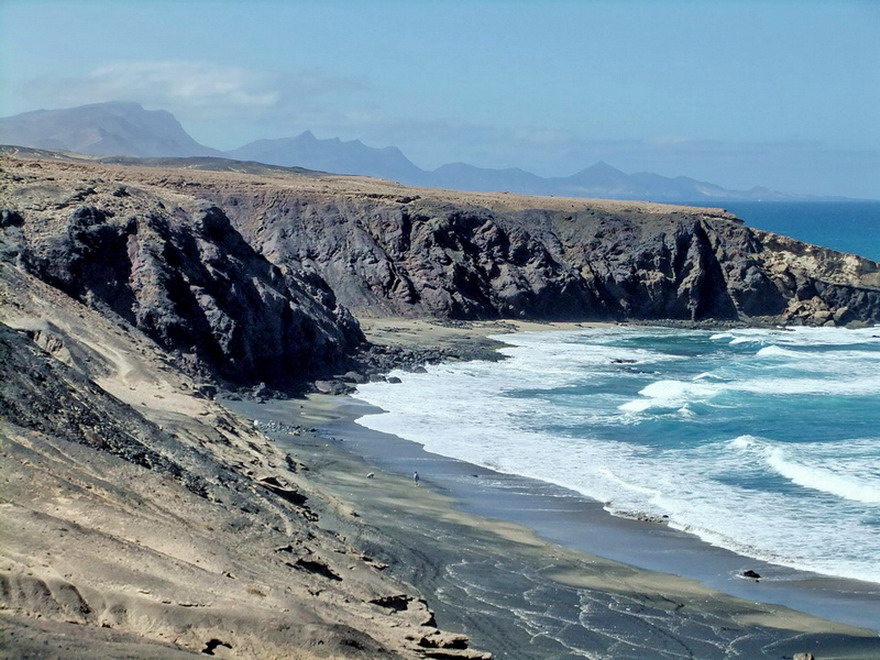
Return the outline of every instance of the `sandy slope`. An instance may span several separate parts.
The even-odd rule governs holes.
[[[0,607],[3,635],[0,645],[13,657],[95,657],[176,657],[183,651],[265,658],[358,657],[422,657],[458,638],[437,631],[427,605],[406,585],[384,574],[380,565],[349,544],[317,527],[310,500],[318,497],[301,464],[288,457],[252,427],[213,402],[193,397],[193,384],[167,368],[160,353],[144,336],[111,322],[18,271],[4,273],[0,322],[28,330],[37,342],[76,369],[61,366],[35,347],[35,374],[50,391],[62,394],[65,408],[48,415],[57,426],[40,431],[15,415],[0,420]],[[63,424],[77,425],[90,410],[109,411],[123,429],[139,438],[156,437],[157,451],[185,470],[183,476],[160,469],[150,470],[67,438]],[[92,374],[116,399],[87,388],[81,374]],[[186,475],[195,475],[206,492],[195,493]],[[108,429],[85,429],[99,443]],[[471,657],[471,651],[450,649],[447,657]],[[93,635],[96,629],[115,631],[119,636]],[[30,349],[14,346],[18,355]]]

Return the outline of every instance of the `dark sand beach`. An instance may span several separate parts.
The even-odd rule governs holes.
[[[311,466],[311,477],[337,499],[336,515],[322,517],[326,525],[389,565],[388,572],[412,583],[429,600],[441,626],[468,634],[473,644],[504,658],[663,658],[788,657],[808,651],[818,658],[880,658],[880,638],[870,625],[877,594],[866,584],[861,593],[843,593],[844,584],[835,581],[755,582],[734,577],[745,566],[767,571],[766,566],[709,546],[656,524],[610,517],[595,502],[569,497],[546,485],[500,474],[422,451],[421,446],[359,427],[353,420],[370,409],[353,398],[316,396],[305,400],[271,401],[264,404],[229,402],[235,411],[255,420],[278,444]],[[418,488],[410,477],[416,469],[422,478]],[[801,613],[805,608],[824,616]]]

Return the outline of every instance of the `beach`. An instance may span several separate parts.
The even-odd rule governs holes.
[[[611,517],[596,502],[562,498],[556,489],[422,451],[418,445],[360,427],[355,420],[371,410],[355,398],[316,395],[304,400],[272,401],[262,404],[231,402],[234,410],[253,419],[283,448],[311,467],[310,478],[336,502],[336,516],[322,516],[323,523],[389,566],[388,572],[413,584],[428,599],[442,627],[467,634],[475,647],[491,650],[499,658],[756,657],[788,657],[808,651],[818,658],[880,658],[880,641],[864,606],[877,598],[870,590],[860,594],[841,581],[781,584],[731,578],[736,571],[765,565],[707,545],[657,523]],[[494,324],[433,325],[423,321],[367,321],[363,325],[373,341],[454,346],[458,340],[491,351],[495,343],[485,337],[499,330]],[[799,612],[798,602],[822,616]],[[566,329],[558,325],[539,324],[542,329]],[[412,471],[420,472],[420,485],[413,483]]]

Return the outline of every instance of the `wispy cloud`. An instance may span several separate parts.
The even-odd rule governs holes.
[[[294,73],[282,73],[214,63],[174,60],[113,62],[93,69],[79,77],[44,77],[28,82],[21,91],[40,105],[61,106],[116,100],[138,101],[148,107],[160,107],[182,115],[197,112],[206,112],[214,116],[257,115],[288,112],[297,107],[308,107],[315,99],[331,93],[360,91],[368,87],[366,83],[325,74],[316,70],[304,70]]]

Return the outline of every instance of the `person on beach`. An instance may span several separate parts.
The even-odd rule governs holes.
[[[416,470],[413,474],[413,480],[416,486],[420,486],[420,479],[419,475],[417,471]]]

